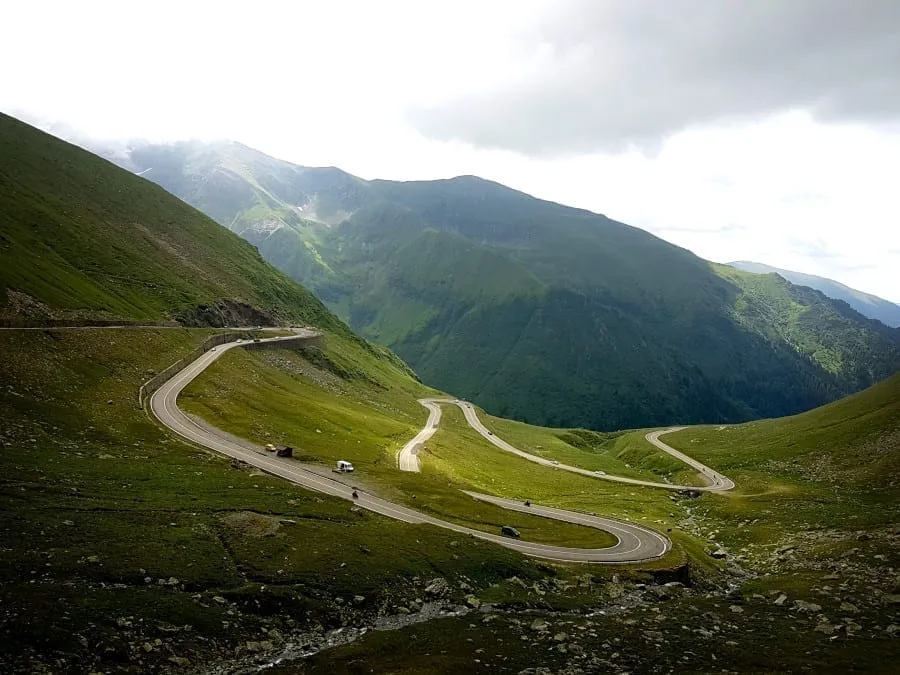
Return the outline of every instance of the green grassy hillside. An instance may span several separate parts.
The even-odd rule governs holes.
[[[730,422],[795,413],[832,401],[887,377],[900,368],[900,332],[864,318],[841,303],[775,278],[758,277],[708,263],[645,232],[592,213],[547,202],[472,176],[421,182],[363,181],[336,170],[297,167],[235,144],[183,144],[136,149],[131,159],[152,178],[258,246],[266,259],[310,288],[358,332],[397,351],[430,384],[475,401],[493,413],[550,426],[578,426],[608,430],[673,423]]]
[[[886,502],[893,501],[892,510],[900,516],[900,398],[900,373],[860,393],[796,416],[732,426],[690,428],[667,436],[668,443],[702,460],[738,474],[747,473],[742,483],[753,481],[753,473],[767,473],[774,467],[793,475],[798,482],[820,483],[832,486],[838,496],[845,495],[850,499],[881,499]]]
[[[8,312],[42,301],[33,311],[153,320],[226,298],[324,328],[325,346],[305,350],[229,351],[183,394],[183,407],[249,439],[294,444],[299,460],[325,465],[348,456],[359,465],[358,479],[389,498],[488,531],[510,522],[535,539],[564,544],[604,545],[605,535],[474,504],[459,487],[626,518],[668,532],[677,547],[667,559],[640,568],[542,564],[493,545],[428,527],[405,525],[298,488],[176,439],[133,404],[141,382],[195,348],[210,329],[156,329],[0,331],[0,479],[0,672],[175,672],[256,670],[292,645],[321,647],[361,635],[357,643],[280,666],[280,672],[521,670],[540,667],[578,671],[877,671],[893,657],[898,626],[897,378],[842,402],[793,418],[729,427],[693,428],[671,437],[673,443],[737,480],[735,492],[694,497],[611,483],[541,467],[500,451],[472,432],[452,407],[423,454],[424,472],[404,475],[394,468],[394,452],[427,417],[415,398],[434,391],[415,381],[397,358],[356,338],[297,286],[261,263],[251,248],[155,188],[35,131],[7,122],[2,175],[4,266]],[[516,241],[517,256],[502,246],[470,239],[447,218],[459,210],[449,194],[432,227],[421,229],[414,205],[371,203],[337,228],[379,256],[400,240],[392,227],[409,227],[429,256],[395,277],[391,266],[353,264],[345,283],[383,292],[381,300],[414,294],[423,311],[398,303],[399,316],[421,317],[448,296],[526,307],[547,297],[561,282],[528,258],[528,241]],[[818,323],[817,298],[755,286],[772,282],[738,276],[725,283],[729,310],[742,329],[782,343],[784,352],[810,349],[814,372],[858,371],[865,378],[866,330],[846,350],[833,343],[834,328],[856,326],[853,314]],[[683,469],[644,443],[642,431],[605,434],[581,430],[545,429],[493,418],[486,424],[531,451],[584,466],[646,477],[679,476]],[[342,308],[360,313],[338,286],[338,253],[353,261],[356,249],[331,250],[321,227],[309,220],[318,240],[303,245]],[[526,351],[517,361],[564,363],[570,344]],[[487,602],[484,612],[420,623],[447,604],[463,608]],[[129,244],[135,232],[128,222],[139,223],[171,245]],[[706,265],[687,254],[673,272],[695,294],[689,270]],[[343,199],[313,198],[320,211],[352,208],[353,190]],[[690,324],[704,314],[688,304],[662,322]],[[479,367],[486,356],[470,347],[455,362]],[[621,359],[643,342],[610,342]],[[405,278],[428,283],[435,296],[402,285]],[[521,385],[538,397],[545,387],[523,377]],[[497,222],[495,235],[510,242],[516,233]],[[282,173],[256,182],[271,193]],[[436,578],[448,586],[437,595],[426,590]],[[441,267],[436,253],[445,251],[455,263]],[[79,223],[98,240],[79,239]],[[571,274],[587,285],[591,270]],[[596,322],[598,335],[616,322]],[[451,273],[467,263],[465,279]],[[584,313],[575,300],[561,306]],[[490,287],[470,279],[484,273]]]
[[[0,331],[0,354],[17,356],[0,360],[0,668],[4,672],[136,672],[190,670],[213,659],[229,659],[249,641],[266,641],[281,649],[290,633],[340,627],[343,622],[406,606],[423,594],[423,582],[438,576],[450,579],[452,596],[461,601],[460,582],[478,589],[511,576],[538,581],[548,574],[515,553],[427,527],[410,526],[366,512],[353,512],[345,501],[317,495],[177,440],[134,405],[137,389],[149,375],[192,351],[211,330],[163,329],[79,330],[50,329],[43,331]],[[347,339],[331,336],[327,357],[329,382],[354,384],[386,401],[385,387],[401,387],[392,400],[404,400],[416,393],[416,382]],[[260,356],[297,364],[295,353],[281,350]],[[326,414],[321,424],[326,432],[346,421]],[[354,429],[363,435],[366,419],[351,420]],[[396,433],[405,433],[406,424],[393,422]]]
[[[842,300],[848,304],[854,309],[869,318],[876,319],[889,326],[900,327],[900,305],[884,299],[849,287],[831,279],[774,267],[756,262],[740,261],[728,263],[730,267],[759,274],[776,274],[799,286],[806,286],[820,291],[830,298]]]
[[[549,542],[567,541],[600,547],[606,536],[584,528],[561,528],[551,521],[524,516],[473,501],[462,490],[493,493],[518,499],[532,498],[543,503],[618,516],[642,518],[660,528],[666,521],[669,505],[666,494],[659,492],[636,499],[621,490],[620,486],[564,472],[549,471],[492,447],[465,424],[461,412],[453,406],[445,406],[439,433],[426,445],[422,474],[401,473],[396,466],[396,453],[424,425],[428,412],[415,400],[426,392],[406,379],[341,376],[347,369],[340,345],[331,339],[325,353],[227,353],[183,392],[183,408],[237,435],[261,443],[271,442],[291,444],[300,460],[331,467],[337,459],[350,459],[356,468],[357,481],[410,506],[475,528],[496,531],[506,520],[518,527],[524,538]],[[606,459],[601,466],[643,478],[654,478],[652,467],[627,469],[623,462]],[[575,461],[594,469],[595,453],[559,440]]]
[[[0,317],[11,321],[26,319],[138,320],[153,321],[179,319],[187,323],[216,323],[215,314],[245,323],[304,322],[338,330],[345,330],[314,296],[263,261],[256,249],[149,181],[134,176],[104,160],[6,116],[0,114]],[[198,309],[219,305],[219,313]]]
[[[897,446],[900,428],[900,375],[857,395],[794,417],[732,426],[694,427],[663,438],[725,473],[738,483],[734,491],[693,498],[660,490],[619,485],[540,467],[498,450],[470,431],[457,408],[447,405],[441,427],[422,455],[423,473],[406,475],[395,470],[394,453],[427,415],[413,403],[411,390],[342,376],[340,348],[323,353],[229,353],[187,390],[184,405],[193,412],[248,439],[296,442],[303,461],[328,463],[349,456],[358,466],[357,480],[409,505],[475,527],[493,528],[510,518],[531,539],[586,544],[591,540],[576,531],[547,531],[546,524],[488,509],[459,496],[460,487],[617,516],[669,531],[699,588],[693,591],[651,589],[647,594],[627,582],[620,588],[614,580],[604,592],[625,593],[609,615],[593,612],[589,619],[558,611],[584,607],[585,598],[536,590],[510,578],[482,591],[480,598],[504,606],[491,620],[444,620],[386,634],[376,633],[351,646],[321,653],[308,664],[286,664],[279,672],[355,672],[359,663],[415,672],[454,672],[474,661],[517,672],[527,665],[580,666],[579,653],[597,654],[595,666],[625,664],[633,671],[785,670],[791,672],[812,665],[819,671],[874,668],[891,653],[898,622],[896,568],[900,561],[900,490]],[[639,477],[669,476],[680,480],[684,468],[646,443],[643,431],[603,434],[581,430],[545,429],[489,417],[485,422],[499,435],[532,452],[571,463]],[[516,659],[523,640],[539,650],[524,665]],[[546,636],[529,627],[538,617],[554,626]],[[612,647],[603,643],[612,633],[618,658],[607,663]],[[681,656],[688,651],[699,655],[685,663]]]
[[[460,487],[617,516],[673,532],[675,563],[688,562],[694,590],[645,584],[672,579],[667,570],[541,565],[502,549],[430,528],[403,525],[292,486],[174,439],[133,405],[135,390],[148,375],[189,352],[209,330],[0,331],[0,350],[18,357],[0,362],[0,506],[2,537],[0,588],[0,665],[5,672],[52,670],[179,670],[276,656],[287,643],[324,642],[324,629],[372,625],[376,615],[415,616],[431,579],[446,578],[457,603],[470,593],[502,609],[367,636],[353,646],[319,653],[311,663],[314,672],[352,672],[360,665],[418,672],[455,672],[476,659],[510,673],[534,666],[575,667],[582,652],[608,661],[613,651],[602,643],[615,634],[617,659],[634,672],[677,666],[686,651],[702,655],[688,665],[731,669],[876,668],[894,649],[889,627],[898,623],[895,605],[897,490],[898,377],[853,398],[792,418],[728,427],[692,428],[668,439],[739,481],[734,494],[679,498],[665,491],[617,485],[533,465],[494,448],[469,430],[456,408],[449,408],[437,435],[429,442],[421,475],[402,474],[394,468],[394,452],[427,417],[415,398],[429,391],[349,338],[330,336],[324,349],[228,352],[184,393],[182,406],[223,427],[260,442],[291,442],[301,461],[325,464],[348,456],[359,466],[358,480],[401,502],[485,530],[512,523],[528,537],[565,544],[603,545],[596,534],[482,506],[459,494]],[[485,420],[497,433],[537,453],[582,465],[647,477],[678,470],[633,432],[614,434],[542,429],[496,419]],[[822,471],[822,465],[837,459],[849,472]],[[282,672],[305,672],[304,661],[284,666]],[[709,557],[721,545],[729,551],[726,561]],[[551,633],[529,628],[537,619],[549,623]]]

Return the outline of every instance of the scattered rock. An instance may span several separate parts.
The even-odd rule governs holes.
[[[533,630],[541,632],[547,631],[549,626],[545,620],[538,618],[533,621],[530,627]]]
[[[141,647],[144,651],[148,653],[152,652],[154,648],[152,644],[148,642],[144,642]]]
[[[851,603],[847,602],[842,602],[840,606],[840,611],[853,613],[857,613],[859,611],[857,607]]]
[[[740,614],[744,613],[744,609],[738,605],[731,605],[729,608],[731,612],[736,614]]]
[[[445,578],[436,578],[429,582],[425,589],[425,594],[437,597],[443,597],[449,590],[449,585]]]
[[[728,592],[724,598],[734,604],[740,604],[738,605],[746,604],[746,600],[739,590],[733,589]]]
[[[821,611],[822,607],[815,603],[811,603],[801,600],[795,600],[794,605],[799,611],[816,613]]]
[[[826,635],[832,635],[835,631],[835,626],[827,622],[822,622],[817,625],[814,630],[818,632],[822,633]]]
[[[480,608],[481,602],[476,596],[470,594],[466,596],[465,600],[467,605],[474,609]]]
[[[216,603],[220,604],[224,604],[227,602],[225,598],[221,596],[214,596],[213,599]]]
[[[172,656],[167,660],[177,666],[186,667],[190,665],[190,660],[184,657]]]
[[[778,606],[782,606],[784,604],[788,597],[787,595],[782,593],[777,598],[774,602],[774,604]]]
[[[279,519],[279,524],[287,526],[295,526],[297,523],[297,521],[292,519]]]

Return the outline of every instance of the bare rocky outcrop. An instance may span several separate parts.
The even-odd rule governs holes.
[[[185,326],[198,327],[260,326],[269,327],[278,325],[276,318],[271,314],[245,303],[239,301],[223,299],[209,305],[200,305],[184,310],[175,315],[175,319]]]

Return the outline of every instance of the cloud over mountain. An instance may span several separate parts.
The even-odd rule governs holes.
[[[860,121],[894,124],[900,117],[900,4],[891,0],[793,0],[640,2],[569,0],[550,5],[529,29],[518,32],[516,47],[520,56],[518,70],[510,77],[411,111],[412,122],[427,136],[538,155],[563,155],[620,148],[629,144],[652,145],[667,135],[688,128],[798,108],[808,110],[820,121]]]

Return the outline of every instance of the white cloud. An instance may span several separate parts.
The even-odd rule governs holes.
[[[551,159],[428,139],[410,125],[408,111],[487,88],[521,71],[524,58],[522,36],[534,29],[533,19],[554,3],[534,1],[427,3],[411,1],[209,3],[36,2],[5,5],[0,24],[0,110],[19,110],[65,122],[95,136],[161,139],[228,137],[297,163],[338,166],[363,176],[406,179],[478,174],[546,198],[591,209],[648,230],[713,260],[749,259],[838,279],[850,285],[900,302],[900,207],[893,195],[893,178],[899,174],[900,135],[882,127],[819,123],[802,110],[742,118],[740,123],[707,122],[673,129],[649,151],[630,148],[614,154],[586,150]],[[537,138],[544,132],[533,120],[511,114],[506,118]]]

